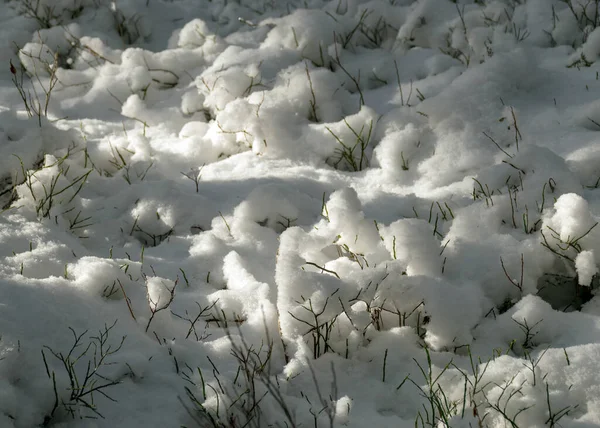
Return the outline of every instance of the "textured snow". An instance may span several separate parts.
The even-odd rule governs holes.
[[[212,0],[6,0],[0,7],[0,202],[0,427],[307,427],[485,427],[600,427],[600,226],[600,64],[600,3],[595,0],[378,0],[306,1]]]

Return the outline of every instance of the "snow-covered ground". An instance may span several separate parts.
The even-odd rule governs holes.
[[[600,228],[600,19],[600,0],[210,0],[3,0],[0,6],[0,199],[0,427],[587,427],[600,427]]]

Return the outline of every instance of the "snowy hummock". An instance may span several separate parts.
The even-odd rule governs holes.
[[[466,427],[600,427],[600,226],[600,2],[596,0],[376,0],[304,1],[212,0],[5,0],[0,7],[0,192],[0,427]]]

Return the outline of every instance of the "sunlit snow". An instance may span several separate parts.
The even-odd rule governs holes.
[[[600,0],[4,0],[0,6],[0,347],[0,428],[61,427],[437,427],[598,427],[600,419],[600,159]]]

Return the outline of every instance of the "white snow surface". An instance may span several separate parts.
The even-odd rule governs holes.
[[[0,3],[0,203],[0,427],[528,427],[600,427],[600,422],[600,204],[600,1],[578,0],[7,0]]]

